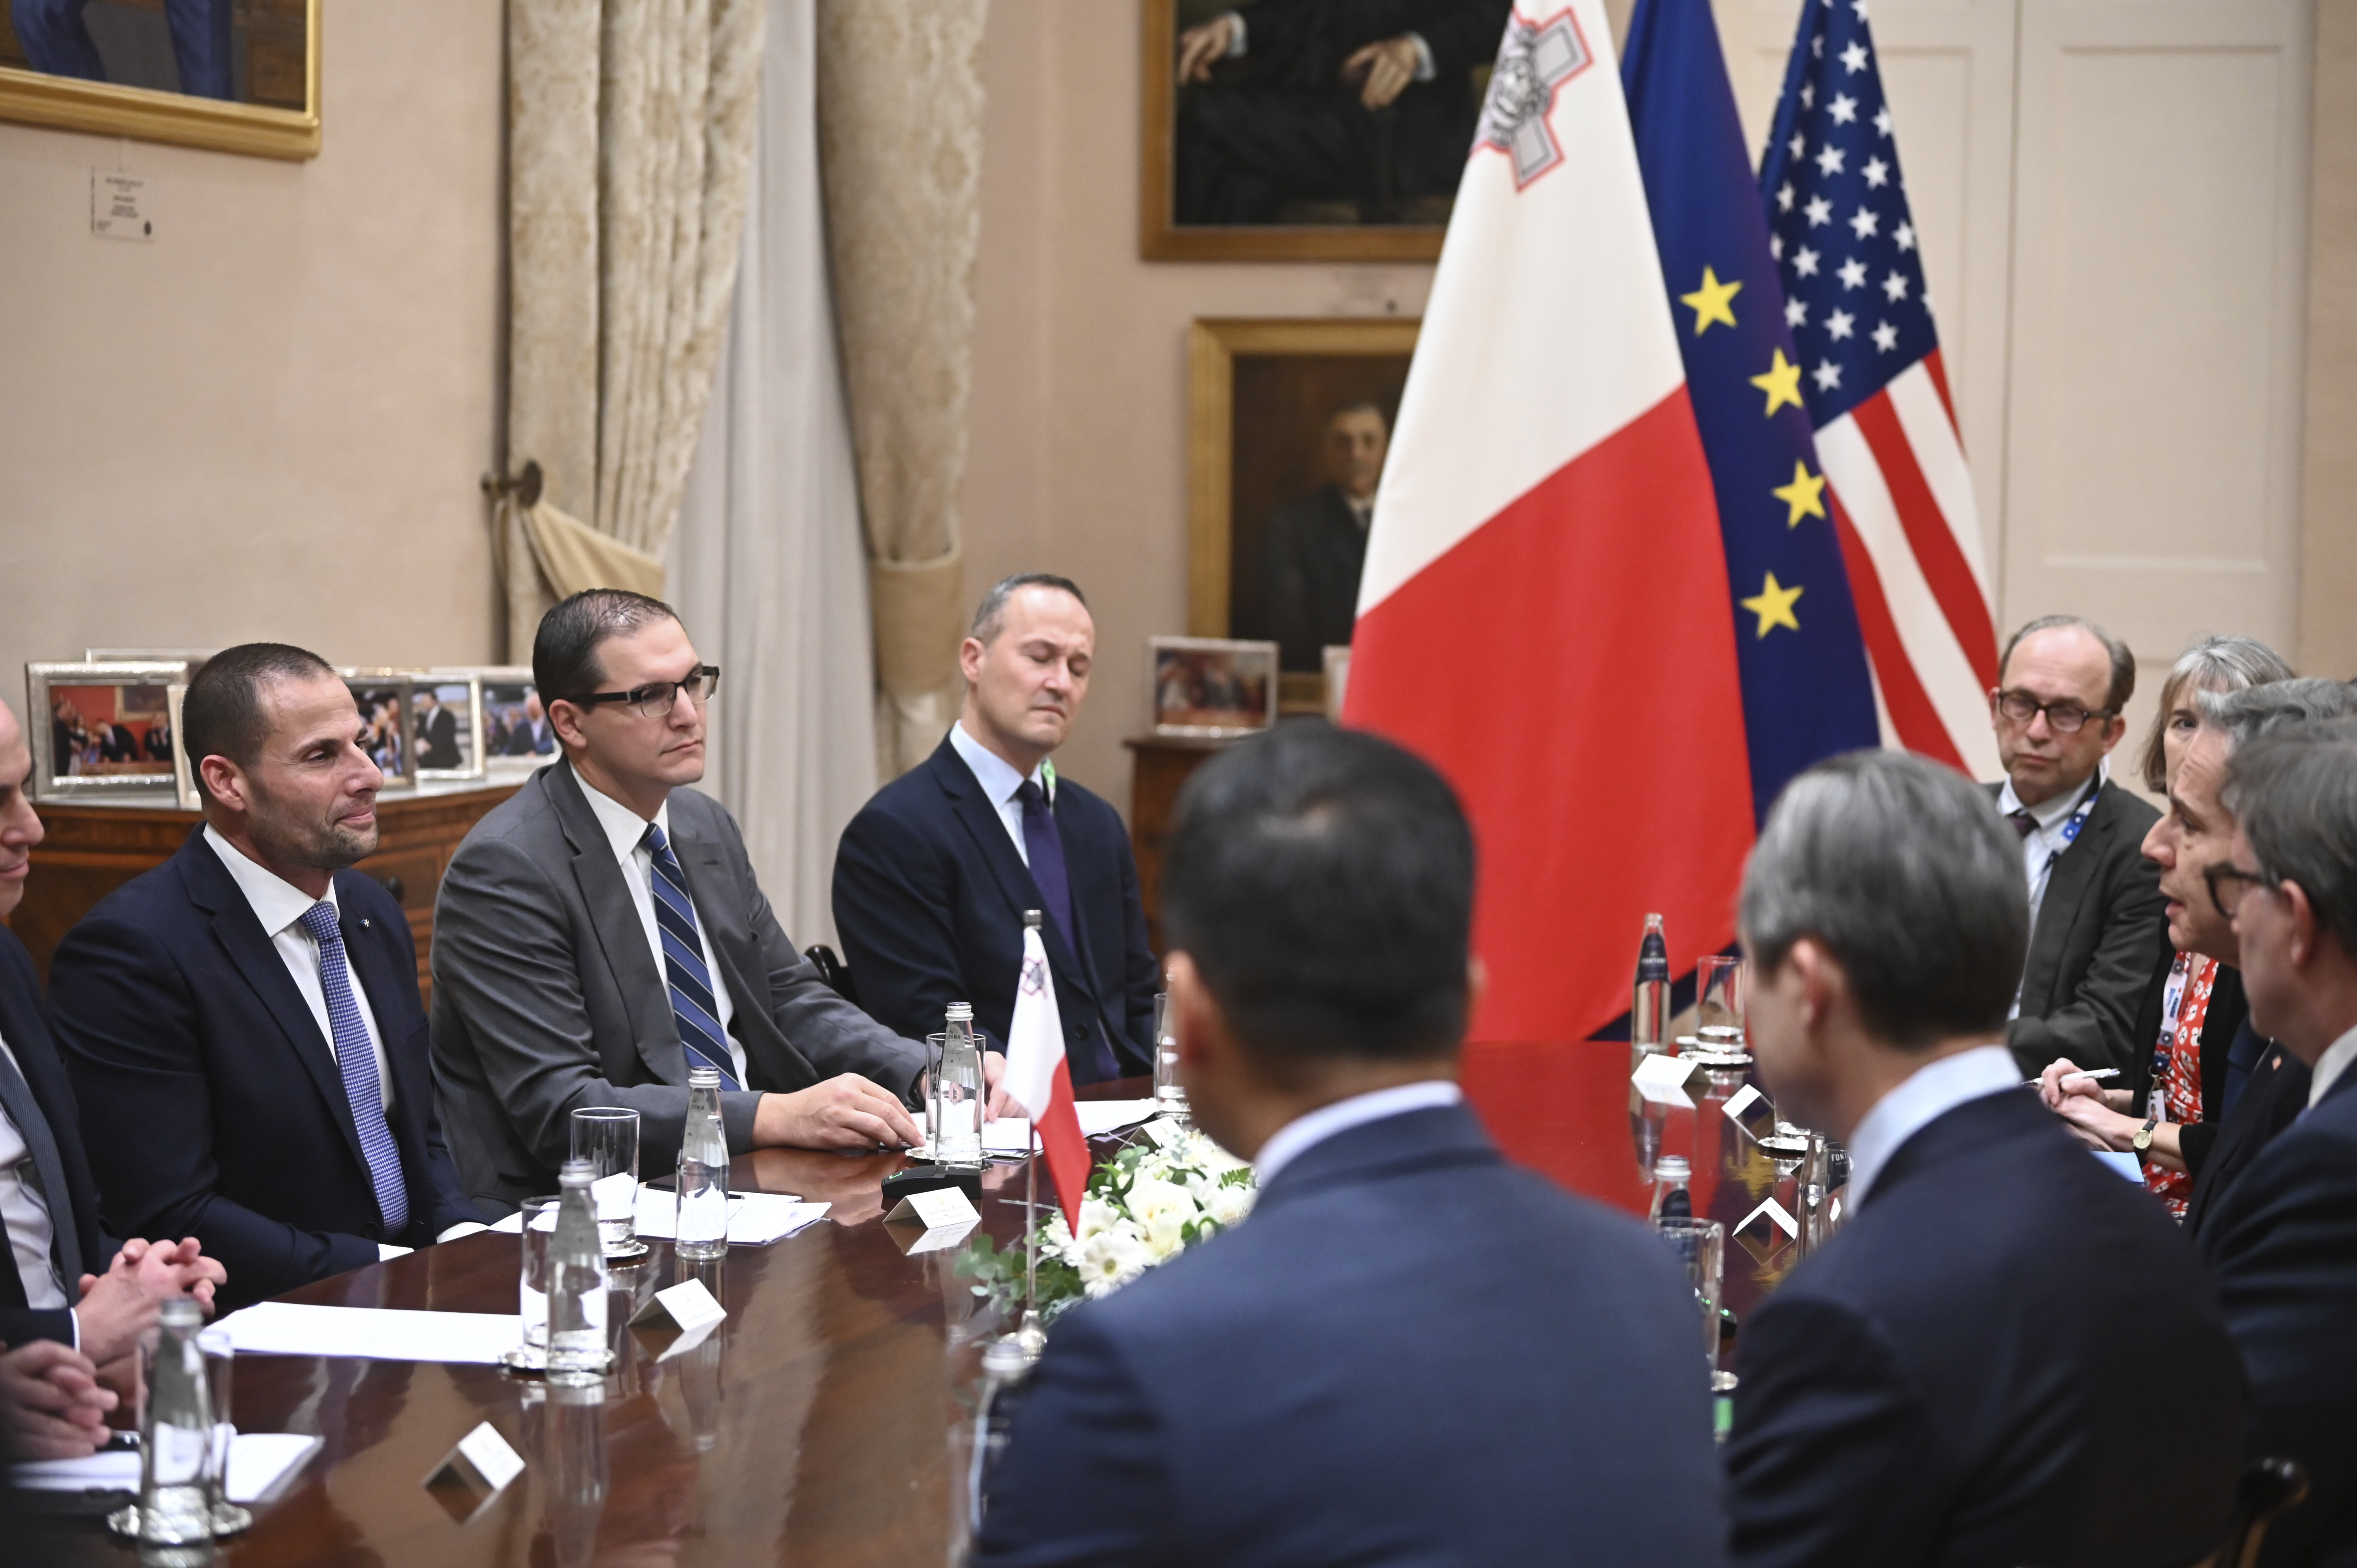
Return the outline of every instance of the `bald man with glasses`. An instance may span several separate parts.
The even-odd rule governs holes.
[[[433,956],[433,1055],[451,1148],[467,1187],[483,1205],[513,1209],[526,1195],[553,1191],[576,1107],[624,1107],[641,1112],[641,1172],[669,1172],[682,1141],[691,1068],[720,1072],[723,1123],[732,1153],[765,1146],[868,1149],[919,1142],[907,1109],[924,1063],[923,1046],[895,1035],[842,999],[796,950],[759,887],[733,817],[694,786],[704,775],[706,710],[720,671],[702,660],[671,607],[644,596],[604,588],[573,596],[544,618],[533,648],[534,682],[564,755],[479,822],[455,854],[439,890]]]

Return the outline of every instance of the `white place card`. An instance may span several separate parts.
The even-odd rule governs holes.
[[[1166,1117],[1157,1117],[1143,1123],[1139,1131],[1158,1148],[1168,1149],[1179,1142],[1182,1131],[1177,1122]]]
[[[679,1329],[691,1332],[719,1323],[726,1315],[726,1308],[714,1297],[703,1281],[691,1279],[655,1292],[630,1321],[633,1326],[657,1323],[667,1319]]]
[[[1765,1098],[1754,1085],[1746,1084],[1726,1101],[1722,1112],[1729,1120],[1738,1120],[1756,1104],[1765,1103]]]
[[[1766,1199],[1739,1223],[1731,1229],[1738,1233],[1764,1216],[1785,1233],[1787,1237],[1797,1237],[1798,1226],[1796,1219],[1772,1196]]]
[[[929,1191],[914,1194],[899,1201],[884,1218],[888,1223],[913,1219],[930,1230],[937,1228],[977,1222],[981,1216],[961,1187],[945,1187]]]
[[[484,1421],[468,1433],[449,1453],[430,1470],[420,1485],[431,1488],[448,1480],[468,1490],[484,1494],[461,1514],[455,1507],[452,1514],[462,1522],[475,1516],[525,1468],[525,1461],[491,1424]]]
[[[1694,1070],[1693,1063],[1668,1055],[1648,1055],[1632,1074],[1631,1080],[1642,1098],[1650,1102],[1693,1107],[1694,1102],[1683,1088]]]
[[[906,1256],[953,1248],[963,1242],[974,1230],[978,1221],[967,1221],[945,1226],[929,1228],[906,1249]]]

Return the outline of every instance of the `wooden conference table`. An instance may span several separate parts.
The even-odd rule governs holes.
[[[733,1183],[834,1204],[827,1219],[769,1248],[737,1248],[703,1273],[731,1316],[713,1336],[679,1358],[658,1361],[671,1331],[621,1330],[618,1370],[585,1402],[486,1366],[247,1356],[234,1365],[232,1417],[244,1431],[322,1434],[326,1448],[221,1556],[230,1565],[617,1565],[823,1563],[834,1568],[944,1563],[963,1536],[966,1457],[981,1341],[1001,1327],[952,1268],[955,1251],[906,1255],[910,1231],[882,1224],[879,1182],[903,1157],[764,1151],[736,1162]],[[1695,1210],[1733,1223],[1774,1187],[1777,1168],[1717,1113],[1738,1078],[1689,1086],[1700,1105],[1644,1117],[1629,1091],[1629,1047],[1602,1043],[1472,1046],[1466,1056],[1465,1086],[1510,1156],[1601,1201],[1641,1215],[1650,1197],[1639,1143],[1694,1159]],[[517,1308],[518,1240],[485,1233],[335,1278],[285,1299],[347,1305],[511,1313]],[[0,1560],[64,1565],[135,1563],[138,1554],[93,1519],[44,1518],[12,1526]],[[528,1462],[524,1473],[486,1503],[423,1483],[459,1438],[488,1420]],[[1794,1259],[1790,1244],[1769,1249],[1760,1225],[1727,1244],[1728,1301],[1741,1315]],[[1001,1165],[989,1172],[983,1226],[1003,1244],[1020,1237],[1022,1167]],[[677,1274],[667,1242],[629,1273],[640,1300]],[[1093,1098],[1143,1098],[1148,1084],[1138,1079],[1082,1091]]]

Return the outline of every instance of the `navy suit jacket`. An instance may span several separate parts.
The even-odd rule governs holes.
[[[481,1218],[462,1192],[435,1112],[426,1024],[417,988],[414,941],[401,907],[371,876],[352,869],[335,874],[344,944],[380,1032],[393,1092],[388,1121],[400,1150],[412,1218],[404,1233],[385,1234],[339,1068],[321,1031],[250,905],[199,828],[169,861],[108,895],[59,943],[49,971],[52,1025],[73,1080],[111,1230],[165,1239],[194,1235],[228,1273],[221,1307],[240,1306],[378,1260],[379,1242],[422,1246],[451,1225]]]
[[[1742,1328],[1734,1425],[1726,1455],[1734,1554],[1743,1564],[2083,1568],[2187,1563],[2217,1544],[2241,1461],[2245,1386],[2233,1342],[2195,1254],[2155,1198],[2090,1156],[2026,1089],[1971,1100],[1932,1121],[1897,1149],[1844,1231],[1794,1270]]]
[[[1001,817],[946,736],[927,762],[879,789],[844,832],[833,878],[833,910],[860,1004],[879,1024],[915,1039],[941,1030],[949,1002],[971,1002],[977,1026],[1002,1050],[1007,1039],[1023,950],[1023,911],[1046,906]],[[1067,778],[1058,779],[1052,810],[1065,853],[1079,952],[1049,918],[1041,926],[1075,1083],[1092,1080],[1083,1069],[1095,1039],[1111,1041],[1118,1076],[1147,1074],[1158,967],[1148,945],[1136,872],[1126,831],[1112,806]]]
[[[1708,1388],[1693,1294],[1667,1249],[1639,1226],[1506,1165],[1469,1109],[1416,1111],[1336,1133],[1280,1171],[1246,1221],[1056,1323],[989,1483],[976,1562],[991,1568],[1049,1564],[1636,1563],[1676,1568],[1723,1562]]]
[[[70,1230],[81,1273],[104,1273],[118,1246],[101,1229],[97,1191],[83,1148],[72,1089],[46,1026],[37,972],[28,953],[16,936],[0,928],[0,1034],[26,1081],[57,1151],[67,1190],[44,1194],[54,1228],[61,1240]],[[75,1338],[70,1308],[33,1309],[17,1305],[0,1308],[0,1341],[13,1347],[35,1339],[53,1339],[71,1346]],[[70,1301],[78,1294],[74,1271],[61,1267],[63,1287]]]
[[[2270,1526],[2263,1563],[2357,1564],[2357,1072],[2344,1072],[2324,1097],[2272,1141],[2225,1194],[2200,1241],[2251,1377],[2250,1456],[2297,1458],[2309,1472],[2309,1497]]]

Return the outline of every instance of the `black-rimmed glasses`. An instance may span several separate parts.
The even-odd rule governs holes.
[[[2108,721],[2117,715],[2117,708],[2090,709],[2070,698],[2042,703],[2031,693],[2022,690],[1993,691],[1990,697],[1995,710],[2014,724],[2027,726],[2041,713],[2046,714],[2050,727],[2058,735],[2077,733],[2090,718]]]
[[[683,694],[700,708],[715,694],[720,675],[720,667],[706,664],[700,666],[686,677],[676,682],[660,681],[643,684],[628,691],[599,693],[566,699],[578,707],[587,708],[603,703],[628,703],[645,718],[665,717],[673,708],[677,696]]]
[[[2202,875],[2214,908],[2223,918],[2233,919],[2244,894],[2252,887],[2275,887],[2280,886],[2279,881],[2262,873],[2235,866],[2229,862],[2220,862],[2205,868]]]

